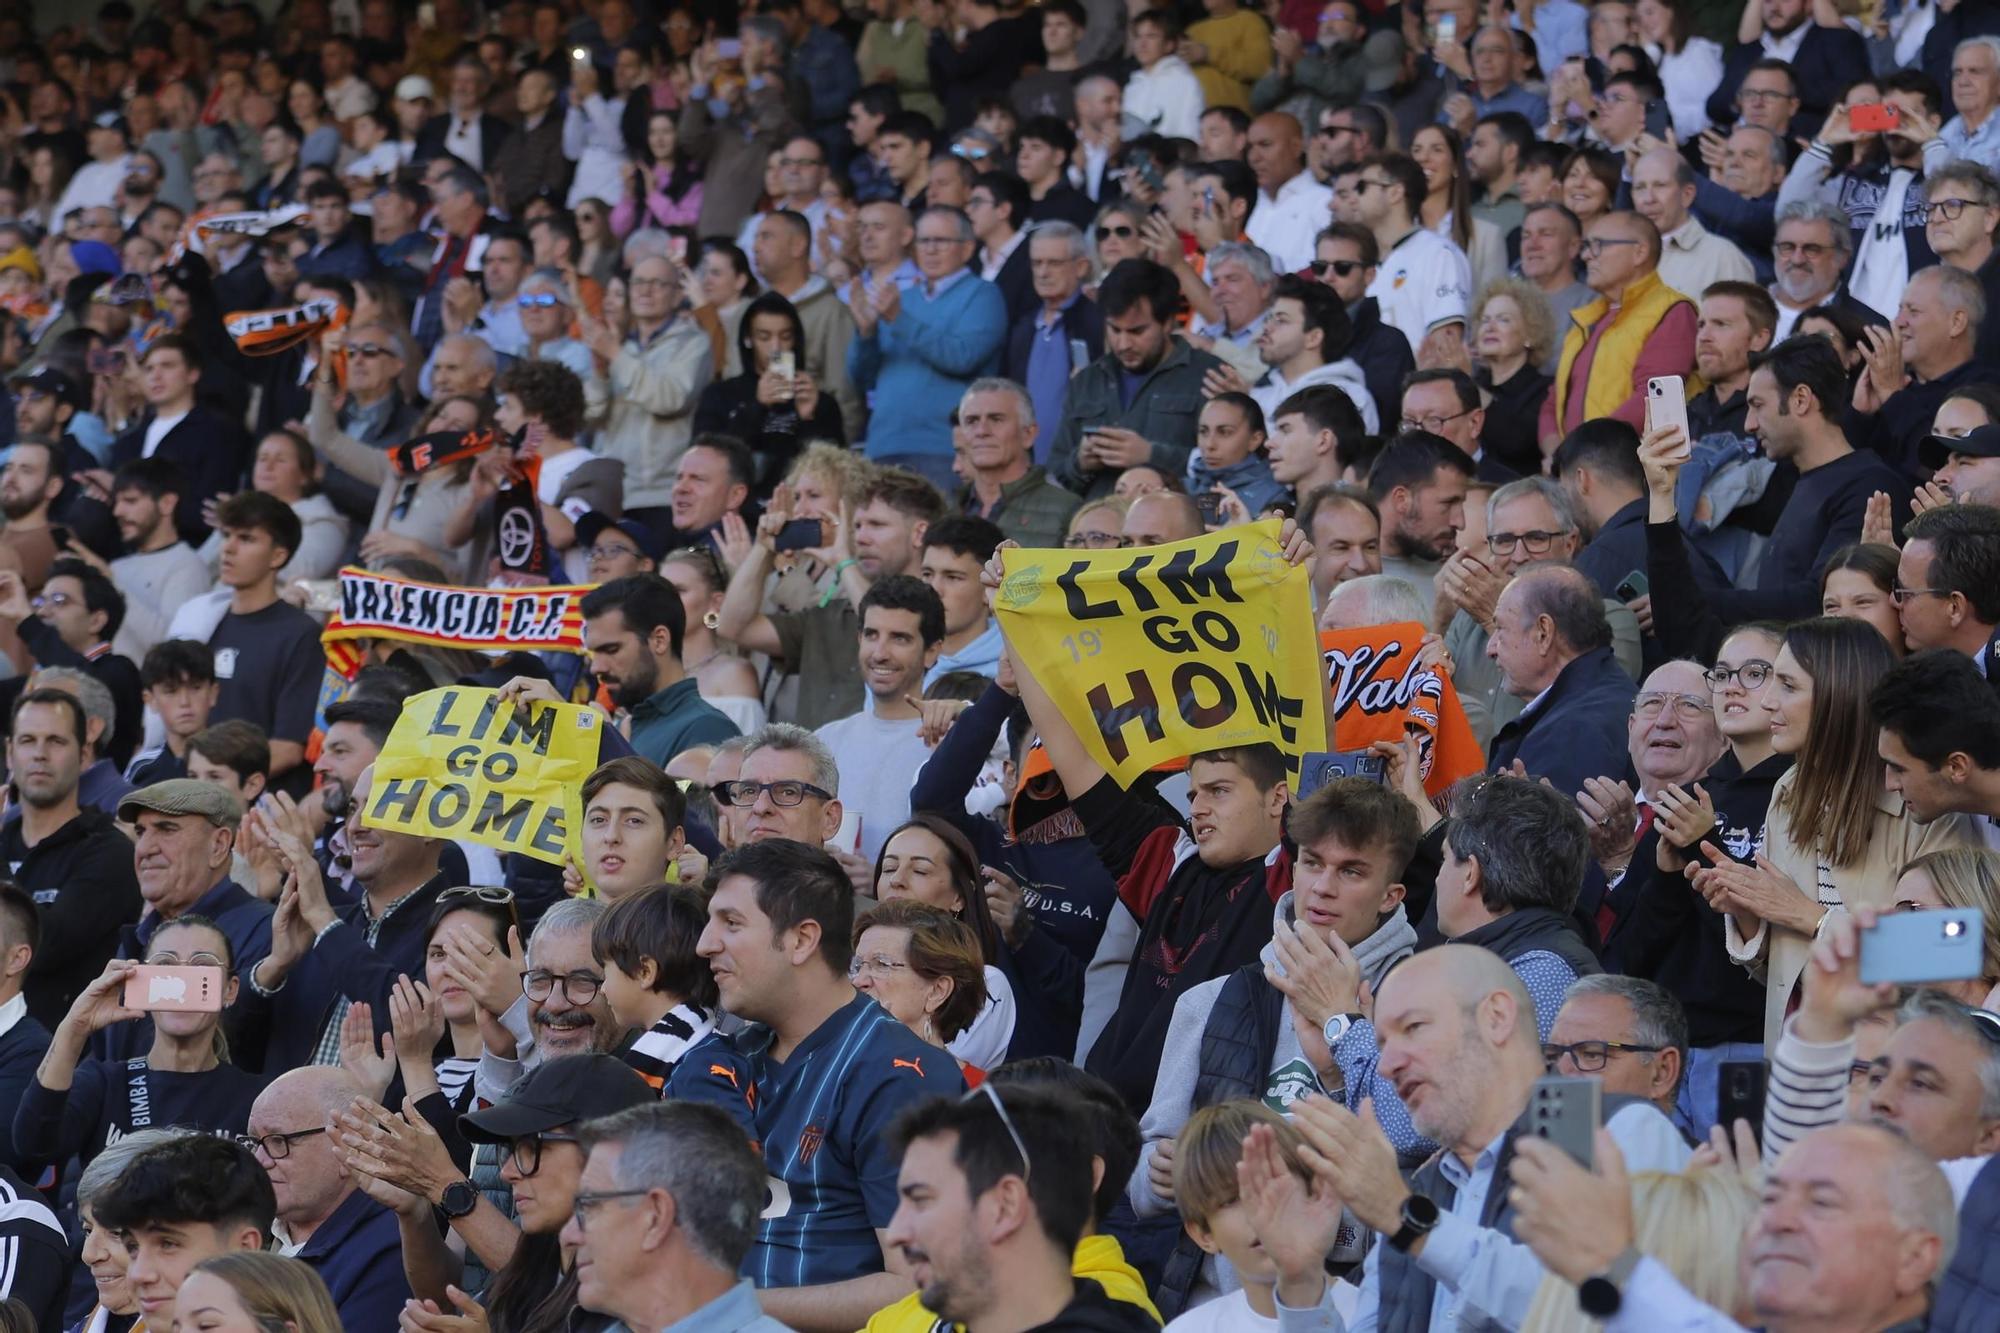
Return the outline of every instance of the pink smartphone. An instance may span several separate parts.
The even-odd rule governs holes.
[[[222,967],[142,965],[127,974],[122,997],[124,1007],[149,1011],[190,1012],[220,1012],[223,1007],[225,977]]]

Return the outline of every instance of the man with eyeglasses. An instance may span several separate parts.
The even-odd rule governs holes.
[[[326,1284],[344,1328],[387,1328],[395,1321],[411,1292],[403,1265],[400,1229],[395,1212],[365,1194],[341,1159],[339,1146],[328,1127],[334,1115],[368,1094],[345,1069],[313,1066],[284,1072],[259,1093],[249,1112],[247,1140],[270,1179],[275,1198],[275,1227],[281,1251],[312,1267]]]
[[[1687,1019],[1677,998],[1652,981],[1628,976],[1601,974],[1580,978],[1569,986],[1542,1053],[1549,1072],[1567,1077],[1594,1077],[1606,1093],[1652,1104],[1670,1119],[1679,1120],[1678,1094],[1688,1065]]]
[[[1970,385],[2000,383],[2000,367],[1983,364],[1974,356],[1981,324],[1989,317],[1979,279],[1959,268],[1938,265],[1916,272],[1904,289],[1891,336],[1874,335],[1862,349],[1867,369],[1857,380],[1851,404],[1857,417],[1854,441],[1900,468],[1912,487],[1926,479],[1918,452],[1946,398]]]
[[[2000,302],[2000,263],[1992,263],[2000,230],[2000,181],[1989,168],[1974,162],[1951,162],[1929,174],[1924,184],[1927,203],[1926,239],[1941,262],[1977,275],[1986,296],[1989,311]],[[2000,321],[1989,319],[1982,321],[1975,353],[1981,361],[2000,360]]]
[[[672,1101],[643,1105],[587,1122],[579,1132],[586,1158],[575,1195],[573,1216],[560,1235],[564,1247],[575,1252],[579,1307],[615,1318],[618,1333],[679,1327],[747,1333],[786,1333],[785,1326],[759,1311],[755,1286],[738,1272],[751,1247],[767,1187],[763,1161],[737,1124],[711,1108]]]
[[[740,846],[716,862],[716,886],[697,953],[710,961],[724,1009],[751,1024],[734,1041],[754,1071],[755,1138],[763,1147],[769,1198],[741,1271],[758,1285],[764,1311],[793,1329],[847,1333],[911,1290],[910,1265],[887,1231],[897,1210],[896,1152],[886,1133],[902,1109],[933,1096],[959,1094],[965,1085],[954,1062],[852,986],[847,973],[852,951],[853,887],[838,863],[815,846],[780,838]],[[1088,1194],[1091,1179],[1086,1155],[1075,1183]]]
[[[1729,123],[1737,106],[1747,110],[1751,99],[1740,95],[1758,75],[1775,67],[1785,74],[1783,89],[1795,103],[1784,108],[1784,116],[1796,119],[1791,131],[1802,136],[1815,130],[1838,91],[1870,76],[1868,50],[1860,35],[1849,30],[1822,27],[1811,20],[1807,0],[1763,0],[1754,17],[1759,20],[1756,38],[1735,43],[1728,52],[1724,71],[1707,103],[1708,118],[1715,124]]]
[[[859,893],[873,894],[874,864],[855,855],[850,847],[829,847],[843,825],[845,808],[839,799],[840,768],[829,746],[812,732],[788,723],[771,723],[749,737],[742,751],[737,778],[717,788],[718,801],[731,807],[738,845],[775,838],[828,848]]]
[[[1906,644],[1911,653],[1942,647],[1962,654],[1986,672],[1991,668],[1990,649],[2000,628],[2000,510],[1981,504],[1958,503],[1930,509],[1910,520],[1901,550],[1893,595]]]
[[[324,353],[314,374],[308,429],[315,446],[329,456],[324,480],[329,498],[345,513],[364,524],[372,514],[382,480],[390,473],[388,450],[412,437],[420,416],[417,405],[405,399],[401,385],[405,363],[402,337],[383,324],[361,324],[327,333],[322,343]],[[332,353],[345,349],[347,376],[344,397],[333,372]],[[360,454],[321,442],[336,433],[367,449]],[[337,453],[354,467],[344,467],[332,456]]]
[[[1799,319],[1810,310],[1835,300],[1860,314],[1859,304],[1840,292],[1855,244],[1843,208],[1817,198],[1791,201],[1779,209],[1773,253],[1775,276],[1769,290],[1777,305],[1777,321],[1772,337],[1773,346],[1791,336]]]
[[[1479,389],[1468,373],[1454,369],[1427,369],[1414,372],[1405,379],[1402,392],[1401,429],[1426,431],[1449,441],[1465,453],[1474,466],[1474,480],[1496,486],[1517,479],[1518,474],[1482,448],[1480,437],[1487,416]]]

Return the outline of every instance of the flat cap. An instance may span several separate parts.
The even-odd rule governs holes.
[[[187,778],[175,778],[156,783],[127,795],[118,806],[118,818],[125,823],[135,822],[137,813],[143,810],[175,815],[199,815],[215,825],[235,829],[242,819],[243,811],[237,797],[219,785]]]

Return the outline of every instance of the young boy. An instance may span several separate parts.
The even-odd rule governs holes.
[[[1130,20],[1131,50],[1140,68],[1131,75],[1124,90],[1123,113],[1128,123],[1136,119],[1147,131],[1171,138],[1198,139],[1199,119],[1206,106],[1205,94],[1194,72],[1178,52],[1182,32],[1178,18],[1166,8],[1144,10]]]
[[[190,740],[206,727],[218,693],[212,649],[206,644],[191,640],[166,640],[149,649],[141,665],[142,699],[145,707],[161,718],[164,728],[165,744],[136,753],[127,769],[126,780],[137,787],[187,775],[187,751]]]
[[[603,763],[583,783],[584,825],[582,835],[584,864],[597,895],[614,902],[643,890],[664,886],[685,845],[686,799],[678,784],[653,763],[634,754]]]
[[[268,740],[260,728],[243,720],[229,720],[202,729],[186,742],[185,776],[222,786],[238,797],[246,810],[266,791],[271,752]]]
[[[161,1330],[172,1326],[175,1297],[183,1280],[196,1264],[238,1250],[258,1251],[268,1248],[277,1204],[270,1179],[249,1148],[230,1138],[192,1133],[143,1153],[91,1203],[93,1221],[122,1240],[131,1258],[126,1276],[145,1323]]]
[[[1235,1333],[1245,1330],[1273,1333],[1279,1328],[1277,1303],[1327,1316],[1344,1304],[1343,1318],[1351,1317],[1357,1289],[1327,1279],[1323,1265],[1341,1230],[1342,1208],[1315,1180],[1298,1156],[1299,1134],[1276,1110],[1249,1100],[1231,1100],[1197,1110],[1177,1139],[1174,1166],[1175,1195],[1187,1234],[1202,1251],[1228,1262],[1242,1284],[1240,1289],[1186,1311],[1166,1325],[1166,1333]],[[1285,1172],[1306,1189],[1305,1201],[1261,1217],[1239,1186],[1239,1162],[1251,1177],[1274,1187]]]
[[[690,1097],[722,1106],[748,1128],[753,1125],[748,1097],[752,1082],[750,1067],[717,1031],[718,991],[707,961],[695,952],[708,918],[703,896],[687,886],[666,886],[635,893],[616,901],[592,928],[592,956],[604,972],[603,992],[619,1027],[641,1030],[619,1056],[664,1097]]]

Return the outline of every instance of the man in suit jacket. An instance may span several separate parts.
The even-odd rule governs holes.
[[[467,55],[454,64],[450,74],[448,111],[425,122],[417,134],[414,157],[419,161],[446,154],[456,157],[483,173],[491,173],[505,160],[513,130],[507,122],[486,112],[487,72],[475,56]]]
[[[114,442],[112,464],[115,469],[144,456],[166,458],[175,464],[190,484],[175,519],[181,536],[192,546],[199,546],[209,533],[202,515],[202,501],[236,491],[243,472],[247,443],[241,426],[195,401],[203,365],[195,343],[183,334],[161,334],[148,348],[143,364],[144,390],[150,409],[144,418]]]
[[[1823,28],[1809,19],[1809,0],[1762,0],[1764,33],[1758,40],[1734,45],[1726,60],[1723,76],[1708,102],[1708,115],[1717,125],[1735,122],[1737,90],[1752,67],[1762,60],[1788,61],[1798,91],[1799,105],[1792,121],[1791,134],[1808,139],[1817,132],[1836,96],[1849,84],[1872,74],[1866,44],[1859,34],[1845,27]]]
[[[514,96],[521,116],[518,130],[508,142],[506,159],[495,168],[501,184],[501,196],[510,217],[519,219],[529,200],[546,190],[561,199],[568,189],[574,165],[563,153],[563,116],[557,105],[559,86],[555,78],[545,69],[531,68],[519,74]]]
[[[1036,306],[1013,321],[1003,355],[1004,375],[1028,390],[1038,423],[1047,423],[1037,435],[1034,462],[1045,463],[1056,424],[1062,420],[1071,373],[1075,367],[1074,344],[1081,341],[1085,350],[1084,364],[1094,363],[1103,353],[1103,316],[1097,304],[1083,295],[1081,289],[1090,269],[1089,251],[1083,232],[1071,223],[1055,221],[1036,224],[1026,245]]]
[[[970,191],[966,210],[980,245],[978,268],[980,276],[998,287],[1006,306],[1009,325],[1031,311],[1037,303],[1030,267],[1027,222],[1031,198],[1027,184],[1014,174],[998,170],[981,175]]]

